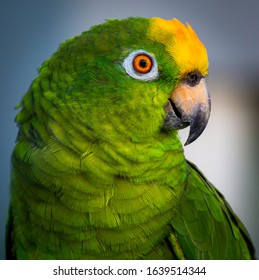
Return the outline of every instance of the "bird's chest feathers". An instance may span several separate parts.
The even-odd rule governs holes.
[[[31,228],[42,228],[48,237],[50,231],[55,238],[48,241],[48,250],[53,251],[60,247],[58,235],[62,232],[62,239],[69,243],[62,243],[65,251],[65,244],[69,247],[78,246],[86,258],[96,255],[104,257],[108,250],[116,258],[118,251],[128,252],[142,246],[139,252],[146,252],[164,236],[168,230],[168,225],[173,216],[184,189],[186,178],[186,166],[184,157],[177,143],[160,145],[160,144],[137,145],[133,150],[128,146],[120,148],[118,142],[111,145],[101,145],[89,144],[87,149],[78,156],[56,142],[54,146],[50,144],[44,153],[36,151],[30,157],[37,183],[42,177],[42,172],[48,175],[38,190],[27,187],[28,196],[33,196],[34,206],[30,211]],[[37,239],[39,243],[46,244],[44,240]]]
[[[80,197],[69,204],[71,216],[67,215],[67,219],[73,219],[69,221],[81,234],[80,240],[84,245],[84,258],[94,255],[103,258],[135,258],[147,254],[154,248],[160,244],[170,229],[170,220],[172,220],[184,188],[184,176],[173,181],[169,184],[156,181],[151,182],[135,182],[125,178],[117,176],[111,186],[103,185],[103,188],[89,187],[88,194],[83,195],[80,191]],[[80,200],[81,209],[77,209],[75,214],[73,207],[77,208]]]
[[[76,211],[81,219],[79,223],[96,228],[119,229],[134,227],[149,222],[153,218],[159,216],[166,216],[168,212],[172,212],[183,191],[186,178],[186,166],[183,154],[179,148],[179,142],[174,142],[166,138],[167,142],[163,139],[149,143],[132,143],[113,142],[112,144],[100,143],[93,143],[88,145],[86,151],[82,152],[80,157],[71,157],[68,151],[56,147],[57,153],[52,153],[53,157],[60,157],[59,152],[66,159],[59,164],[56,168],[67,170],[62,177],[56,177],[52,182],[53,188],[57,189],[56,196],[61,207],[74,213]],[[45,157],[45,166],[48,166],[47,161],[53,162],[50,157]]]
[[[67,181],[70,185],[76,198],[70,207],[77,209],[77,216],[80,217],[80,224],[82,228],[91,231],[102,247],[107,249],[112,247],[115,251],[119,248],[126,250],[145,244],[150,240],[154,243],[166,233],[169,222],[172,218],[184,189],[186,177],[186,168],[182,153],[169,148],[159,149],[154,145],[147,147],[140,147],[130,152],[130,147],[118,147],[119,144],[113,143],[114,147],[102,145],[98,147],[99,151],[98,155],[93,152],[81,160],[81,175],[75,176]]]

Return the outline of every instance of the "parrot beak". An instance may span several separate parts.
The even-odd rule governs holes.
[[[165,107],[166,115],[164,126],[165,129],[182,129],[190,125],[190,132],[185,145],[189,144],[196,140],[203,132],[208,122],[210,114],[211,107],[210,96],[206,84],[205,80],[201,75],[199,79],[194,80],[188,79],[183,79],[179,85],[175,88],[171,94],[169,99]]]

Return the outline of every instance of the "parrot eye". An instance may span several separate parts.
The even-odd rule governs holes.
[[[131,53],[126,57],[123,63],[123,67],[124,67],[128,75],[129,75],[134,78],[141,80],[148,81],[154,80],[158,78],[158,68],[157,63],[154,57],[149,53],[143,50],[139,50]]]
[[[148,73],[152,69],[152,65],[153,63],[151,57],[150,57],[145,54],[140,54],[136,56],[133,61],[133,66],[135,70],[136,71],[140,73]]]

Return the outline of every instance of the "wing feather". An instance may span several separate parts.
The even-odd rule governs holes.
[[[186,259],[255,259],[255,252],[251,240],[247,231],[244,226],[234,213],[222,195],[203,175],[194,164],[188,161],[189,171],[189,175],[185,193],[178,212],[171,224],[174,238],[173,248],[175,243],[181,246],[183,254]]]

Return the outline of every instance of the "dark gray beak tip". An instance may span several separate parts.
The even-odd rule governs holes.
[[[185,147],[193,142],[202,134],[206,127],[208,123],[210,114],[210,107],[209,105],[209,110],[205,113],[199,109],[193,117],[190,122],[190,130],[189,135],[184,145]]]

